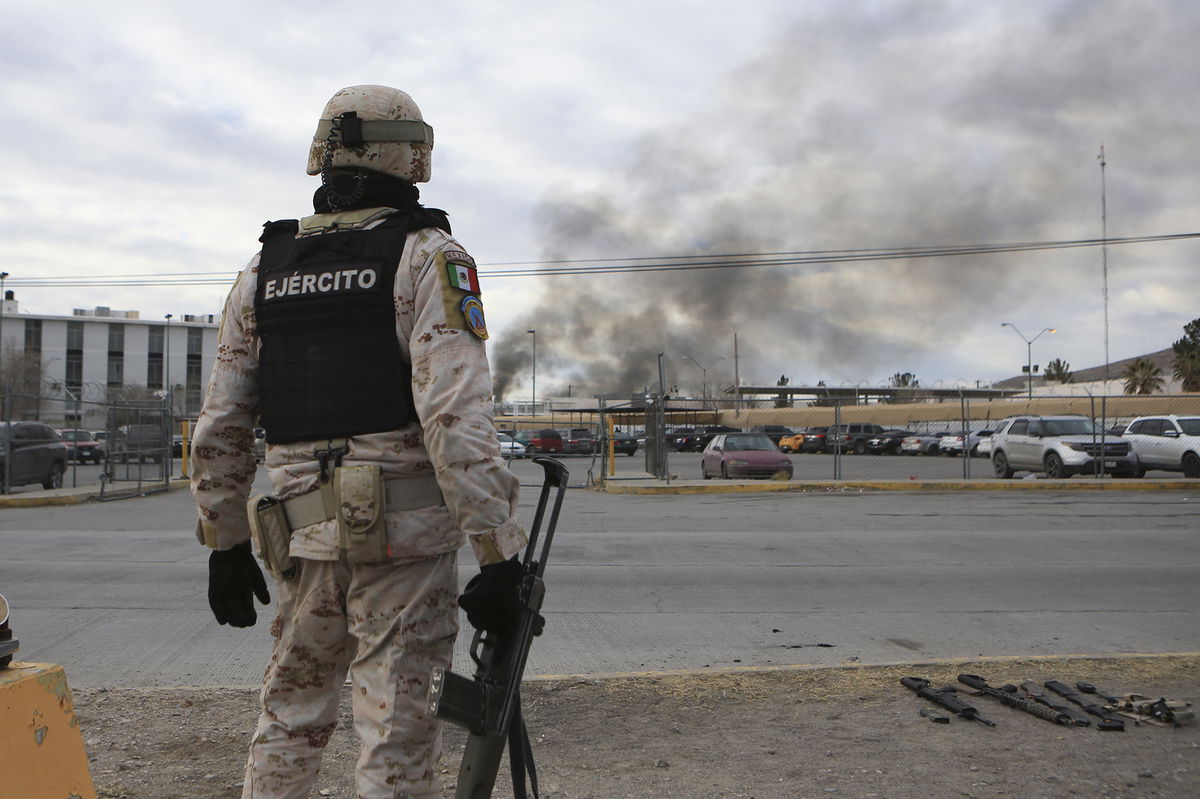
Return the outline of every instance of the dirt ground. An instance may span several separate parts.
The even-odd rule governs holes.
[[[1055,725],[982,697],[971,700],[996,726],[955,718],[948,724],[932,723],[917,712],[931,705],[898,684],[901,676],[925,677],[938,686],[955,683],[958,672],[978,673],[994,685],[1028,680],[1088,681],[1110,694],[1138,693],[1196,702],[1200,699],[1200,657],[1154,656],[1093,660],[1006,660],[976,663],[663,675],[601,679],[531,680],[522,691],[544,799],[613,799],[617,797],[796,799],[803,797],[1040,797],[1200,797],[1200,723],[1177,728],[1128,723],[1125,733]],[[76,706],[98,793],[102,799],[214,799],[239,796],[247,741],[255,719],[255,692],[247,689],[112,689],[75,691]],[[344,710],[343,722],[329,744],[314,797],[353,797],[354,742]],[[447,727],[443,796],[451,798],[464,735]],[[503,773],[493,796],[513,796]]]

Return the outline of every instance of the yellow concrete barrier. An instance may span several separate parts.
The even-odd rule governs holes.
[[[0,799],[96,799],[96,792],[89,772],[87,758],[64,671],[59,665],[12,662],[7,669],[0,670]]]

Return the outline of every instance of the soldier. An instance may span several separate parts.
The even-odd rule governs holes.
[[[457,629],[456,551],[468,540],[481,569],[460,599],[473,625],[487,628],[508,625],[516,611],[517,556],[527,537],[514,515],[519,484],[501,458],[491,410],[491,382],[484,346],[487,333],[474,261],[451,235],[445,212],[420,206],[416,183],[429,181],[433,132],[408,94],[391,88],[368,85],[341,89],[326,105],[310,149],[307,173],[321,176],[313,216],[265,225],[261,250],[243,269],[226,300],[214,370],[194,436],[192,488],[199,511],[197,538],[210,549],[208,602],[219,624],[248,627],[256,622],[254,600],[271,601],[249,540],[275,580],[279,606],[271,628],[274,644],[261,695],[261,714],[250,747],[243,798],[307,797],[337,718],[340,691],[349,673],[355,729],[362,745],[356,773],[358,797],[440,797],[437,775],[441,728],[423,709],[431,668],[449,665]],[[266,429],[266,465],[274,496],[247,500],[257,470],[252,448],[256,423]]]

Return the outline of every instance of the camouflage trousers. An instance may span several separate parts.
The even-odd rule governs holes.
[[[272,625],[274,651],[264,677],[260,716],[250,750],[242,799],[301,799],[308,797],[318,772],[323,751],[336,725],[340,694],[349,671],[354,727],[361,746],[356,772],[357,799],[433,799],[441,796],[437,773],[441,747],[441,723],[424,712],[430,669],[449,665],[457,629],[456,553],[408,564],[350,565],[342,562],[302,559],[297,577],[276,583],[279,609]]]

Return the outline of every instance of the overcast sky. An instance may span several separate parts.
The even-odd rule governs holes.
[[[255,251],[262,221],[308,214],[317,179],[304,175],[308,144],[324,101],[343,85],[381,82],[410,92],[436,131],[432,182],[421,187],[424,202],[449,211],[456,234],[488,274],[520,261],[927,246],[1097,238],[1101,232],[1100,143],[1105,143],[1110,237],[1200,232],[1199,57],[1200,7],[1194,0],[941,2],[553,2],[243,2],[5,4],[0,36],[0,115],[8,144],[0,189],[4,270],[24,312],[55,315],[100,305],[141,311],[143,317],[218,312],[227,286],[35,288],[21,281],[52,276],[205,274],[230,278]],[[527,392],[529,328],[538,329],[539,393],[567,383],[583,393],[626,390],[657,379],[656,352],[666,352],[668,380],[698,390],[700,361],[710,382],[729,382],[736,331],[743,382],[881,383],[897,370],[915,372],[924,384],[998,379],[1018,373],[1027,349],[1004,320],[1031,336],[1046,326],[1059,329],[1035,343],[1034,362],[1063,357],[1077,369],[1104,362],[1101,251],[1082,249],[966,258],[542,279],[493,275],[483,280],[494,364],[508,394]],[[1111,359],[1165,348],[1200,311],[1200,242],[1187,240],[1108,248]]]

